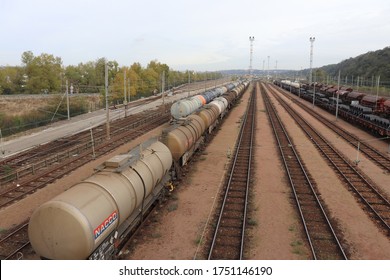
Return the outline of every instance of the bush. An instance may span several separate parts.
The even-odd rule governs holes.
[[[61,101],[61,97],[56,97],[51,100],[48,105],[41,109],[17,116],[13,116],[7,115],[3,112],[0,112],[0,125],[2,136],[7,136],[38,127],[46,125],[53,121],[63,120],[67,118],[67,106],[63,99],[62,103]],[[74,97],[70,99],[70,115],[71,117],[79,115],[88,112],[88,103],[85,97]],[[55,117],[53,116],[56,111]],[[59,107],[57,106],[61,103]]]

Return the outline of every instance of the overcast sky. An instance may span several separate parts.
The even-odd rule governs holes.
[[[138,62],[145,66],[151,60],[156,59],[176,70],[186,70],[209,71],[231,69],[249,69],[250,45],[249,36],[254,36],[252,69],[263,69],[263,61],[267,70],[269,57],[269,68],[274,70],[277,62],[277,69],[301,69],[310,68],[310,37],[315,36],[313,67],[337,63],[350,57],[390,46],[390,0],[372,0],[368,1],[354,0],[268,0],[109,0],[0,0],[0,65],[21,65],[21,54],[29,49],[36,55],[48,53],[62,58],[64,65],[75,65],[102,57],[116,61],[122,66]]]

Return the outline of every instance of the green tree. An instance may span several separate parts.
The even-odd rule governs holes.
[[[34,56],[31,51],[27,51],[22,54],[22,59],[26,76],[26,91],[29,93],[36,94],[44,92],[57,92],[61,90],[62,61],[60,57],[55,57],[50,54],[43,53],[39,56]]]
[[[23,70],[21,67],[15,66],[5,66],[7,67],[0,68],[0,94],[18,94],[23,92],[24,91],[25,83],[25,78],[23,74]]]

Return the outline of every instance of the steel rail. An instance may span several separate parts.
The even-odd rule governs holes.
[[[317,131],[305,120],[298,114],[282,99],[276,94],[275,90],[271,88],[271,93],[278,99],[280,103],[288,112],[318,149],[326,158],[331,165],[336,169],[338,174],[344,178],[344,180],[350,187],[353,191],[364,203],[367,207],[369,211],[364,211],[372,213],[386,231],[388,236],[390,233],[390,218],[388,218],[390,211],[390,203],[386,197],[380,193],[374,185],[366,180],[364,176],[339,152]],[[340,170],[343,167],[348,168],[348,172]],[[372,202],[368,201],[373,199],[372,194],[376,200]],[[346,173],[351,174],[356,177],[347,176]],[[331,159],[332,156],[336,158]],[[326,148],[329,151],[325,151]],[[358,190],[364,188],[364,190]]]
[[[298,99],[294,98],[296,104],[302,108],[329,128],[335,132],[344,139],[351,145],[356,148],[359,148],[359,151],[374,161],[374,163],[386,171],[390,173],[390,158],[386,155],[376,149],[352,133],[347,131],[341,127],[332,122],[317,112],[310,108],[306,106]],[[283,95],[290,98],[287,94],[285,90],[283,91],[278,91],[284,94]]]
[[[262,96],[267,109],[268,114],[278,145],[294,196],[309,245],[311,251],[314,259],[324,259],[333,258],[348,259],[331,223],[317,195],[312,182],[309,177],[300,157],[295,149],[293,144],[280,118],[270,100],[264,88],[262,88]],[[327,237],[331,244],[328,248],[333,250],[331,257],[328,252],[324,253],[322,246],[324,246],[323,242]],[[315,230],[318,226],[319,221],[317,220],[320,216],[322,218],[321,222],[324,226],[322,234],[319,235]],[[310,209],[310,213],[305,210],[303,206],[308,201],[313,201],[316,203]],[[301,179],[305,180],[305,184],[298,184]],[[313,221],[310,217],[314,215],[318,218]],[[306,184],[307,188],[303,188]],[[293,169],[295,172],[293,176]],[[326,238],[323,236],[327,234]]]
[[[251,172],[252,150],[253,144],[255,117],[256,95],[255,89],[253,89],[250,101],[240,129],[239,138],[236,146],[234,159],[231,167],[231,171],[227,182],[224,196],[216,227],[209,252],[208,259],[243,259],[244,242],[245,236],[245,228],[247,212],[247,206],[249,189]],[[224,252],[216,252],[216,248],[221,239],[222,232],[221,229],[223,228],[222,221],[224,218],[224,214],[228,211],[229,200],[231,192],[234,192],[233,188],[235,185],[235,181],[234,183],[237,168],[241,164],[245,165],[246,170],[245,185],[244,193],[245,193],[243,204],[243,213],[240,221],[242,224],[240,225],[241,229],[239,240],[240,245],[238,257],[236,258],[236,255],[232,256],[228,253]],[[248,158],[241,162],[239,158],[244,150],[247,154],[243,156]],[[244,141],[249,138],[249,147]]]

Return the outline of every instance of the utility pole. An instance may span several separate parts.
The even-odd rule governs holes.
[[[105,63],[105,92],[106,110],[106,137],[108,141],[110,138],[110,132],[109,115],[108,97],[109,92],[108,91],[108,69],[107,60]]]
[[[205,73],[204,86],[204,90],[206,93],[207,85],[207,70]]]
[[[164,96],[165,98],[164,94],[165,95],[164,93],[165,89],[165,71],[163,71],[162,76],[162,103],[165,107],[165,101]]]
[[[249,37],[250,45],[250,60],[249,71],[249,75],[252,75],[252,66],[253,50],[253,42],[255,38],[253,37],[255,36],[251,36]]]
[[[357,92],[359,89],[359,75],[357,78]]]
[[[265,60],[263,60],[263,73],[262,73],[264,77],[265,75]]]
[[[316,78],[316,74],[314,74],[314,79],[313,94],[313,101],[312,106],[314,109],[315,105],[315,94],[316,86],[315,88]]]
[[[377,85],[376,100],[376,112],[378,110],[377,106],[378,104],[378,100],[379,90],[380,80],[380,76],[379,74],[377,81]]]
[[[96,158],[95,149],[94,145],[93,132],[92,128],[90,128],[91,142],[92,149],[93,155],[94,160]]]
[[[129,77],[128,86],[129,93],[128,98],[129,96],[128,101],[129,102],[131,102],[131,92],[130,83],[130,79]]]
[[[126,79],[126,69],[124,69],[124,107],[125,117],[127,117],[127,99],[126,86],[127,88]]]
[[[338,83],[336,95],[336,122],[338,118],[338,111],[339,97],[340,81],[340,71],[339,69],[338,78]]]
[[[3,139],[1,129],[0,127],[0,156],[3,156],[5,154],[5,150],[3,150]]]
[[[69,101],[68,86],[68,80],[66,80],[66,89],[67,105],[67,114],[68,120],[70,120],[70,116]]]
[[[190,85],[189,87],[190,83],[190,72],[188,69],[188,98],[190,95]]]
[[[276,59],[275,68],[275,72],[276,78],[276,80],[278,75],[277,74],[277,66],[278,62]]]
[[[269,64],[270,56],[267,56],[268,60],[267,74],[267,79],[268,81],[269,73]]]

